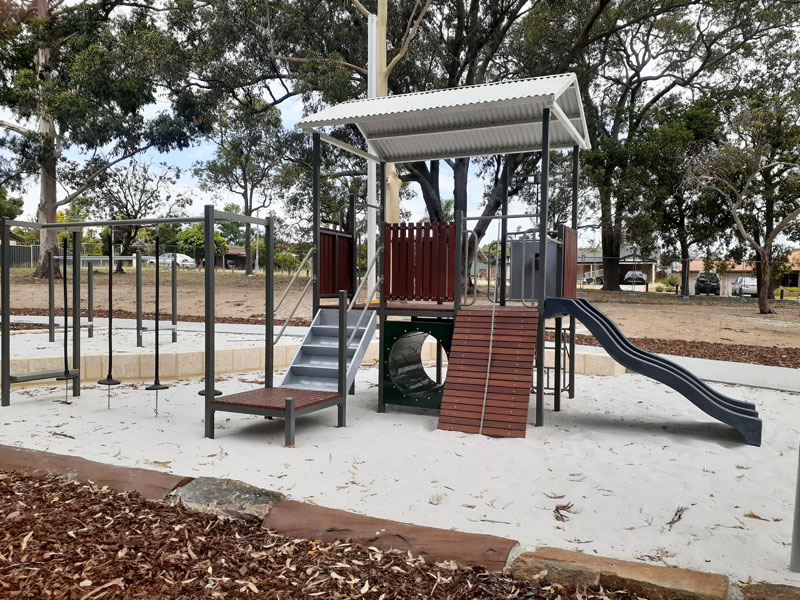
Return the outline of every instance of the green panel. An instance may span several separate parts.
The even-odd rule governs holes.
[[[383,395],[385,403],[424,408],[439,409],[441,405],[444,381],[439,385],[424,373],[419,349],[428,334],[440,342],[445,353],[449,355],[452,343],[453,331],[453,320],[430,320],[414,319],[410,321],[384,321],[383,344],[381,355],[384,366]]]

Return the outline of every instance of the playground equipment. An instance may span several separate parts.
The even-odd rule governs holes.
[[[544,391],[552,389],[554,410],[560,410],[562,391],[574,396],[576,317],[582,320],[620,363],[673,387],[706,413],[738,429],[749,444],[760,444],[761,423],[753,406],[718,394],[680,367],[633,347],[599,311],[573,299],[577,294],[577,210],[580,148],[588,148],[587,131],[577,81],[573,73],[528,79],[346,102],[303,118],[296,126],[313,137],[313,171],[314,247],[320,249],[319,209],[320,143],[324,141],[380,165],[379,206],[385,206],[385,164],[485,155],[541,152],[541,188],[538,214],[508,215],[509,168],[501,172],[502,214],[471,217],[457,205],[453,223],[385,223],[376,251],[379,306],[374,306],[369,293],[360,310],[377,312],[381,351],[378,408],[382,413],[388,403],[441,407],[439,428],[501,436],[525,436],[530,392],[535,393],[535,425],[544,425]],[[465,225],[470,221],[498,222],[497,284],[480,305],[475,285],[471,296],[467,289],[468,253],[472,235]],[[551,150],[572,148],[572,226],[549,227],[549,161]],[[418,342],[429,333],[430,319],[452,330],[447,376],[442,389],[424,371]],[[321,127],[352,125],[367,142],[369,153],[325,133]],[[554,320],[553,368],[545,366],[547,319]],[[537,226],[520,234],[507,232],[511,219],[537,220]],[[506,267],[509,243],[513,244],[511,294],[507,294]],[[314,315],[321,315],[319,283],[314,280]],[[319,278],[322,256],[314,256],[314,274]]]
[[[154,347],[155,345],[154,364],[154,383],[144,388],[149,391],[155,391],[155,415],[158,416],[159,412],[158,400],[159,392],[169,388],[160,382],[159,375],[159,352],[160,344],[159,333],[160,311],[160,265],[159,261],[160,255],[160,238],[158,233],[155,238],[155,263],[156,267],[155,278],[155,317],[154,322],[155,332]]]
[[[525,436],[530,393],[535,393],[535,425],[544,425],[544,394],[552,390],[554,411],[560,411],[562,392],[574,397],[576,316],[591,328],[602,345],[624,365],[672,386],[706,413],[738,429],[749,444],[760,444],[761,424],[753,405],[724,397],[675,365],[633,347],[599,311],[573,299],[577,294],[577,212],[579,149],[589,147],[576,75],[568,74],[348,102],[302,118],[297,127],[312,135],[312,216],[313,244],[288,286],[293,286],[305,265],[311,264],[312,274],[280,332],[274,337],[273,272],[267,268],[265,294],[265,387],[227,396],[215,388],[214,226],[217,221],[232,220],[264,227],[268,263],[272,261],[274,240],[273,221],[222,212],[206,205],[203,217],[59,224],[20,224],[38,228],[58,227],[79,232],[81,227],[168,223],[203,223],[205,234],[205,337],[204,376],[205,436],[213,439],[215,414],[218,410],[284,418],[286,445],[294,445],[295,417],[337,405],[339,426],[345,426],[347,394],[376,327],[380,346],[378,410],[384,413],[387,403],[441,408],[439,428],[512,437]],[[541,152],[541,189],[537,214],[508,214],[509,167],[501,171],[502,213],[470,217],[463,206],[457,206],[453,223],[383,224],[375,255],[358,286],[356,275],[355,199],[349,198],[347,226],[323,230],[320,197],[322,140],[379,165],[379,211],[386,207],[386,164],[493,154]],[[497,283],[482,305],[469,293],[466,274],[472,234],[466,224],[478,221],[498,224]],[[551,150],[572,148],[572,226],[549,227],[549,166]],[[273,348],[310,288],[314,321],[280,387],[273,386]],[[3,406],[9,399],[9,335],[8,228],[13,222],[2,220],[2,344]],[[449,352],[447,375],[443,385],[425,374],[421,349],[426,335],[435,335],[438,349]],[[519,286],[512,282],[509,299],[506,272],[509,241],[519,235],[507,233],[510,220],[539,223],[522,234],[512,267],[520,276]],[[325,134],[320,127],[354,125],[367,140],[370,153]],[[553,367],[545,365],[547,319],[554,320]],[[79,336],[73,334],[73,370],[80,364]],[[77,331],[80,297],[73,302],[73,332]],[[73,269],[74,293],[80,288],[79,269]],[[361,294],[374,271],[377,284]],[[339,302],[323,306],[321,300],[335,297]],[[80,265],[77,244],[72,259]],[[72,380],[77,396],[80,379]]]

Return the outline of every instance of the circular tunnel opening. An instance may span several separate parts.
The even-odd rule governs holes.
[[[414,398],[427,398],[433,394],[440,393],[444,384],[444,375],[446,364],[442,365],[442,383],[436,383],[435,378],[435,367],[425,367],[424,360],[436,361],[436,338],[425,332],[416,331],[403,334],[396,341],[391,348],[388,359],[388,373],[393,383],[402,393]],[[445,362],[447,354],[443,347],[443,362]],[[428,347],[424,346],[428,340],[432,341]]]

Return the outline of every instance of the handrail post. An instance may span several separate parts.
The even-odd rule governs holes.
[[[339,290],[338,317],[338,392],[342,397],[342,401],[339,407],[339,427],[343,426],[347,393],[347,351],[348,347],[347,338],[347,294],[346,290]]]
[[[55,309],[54,305],[55,301],[55,291],[54,287],[55,269],[55,261],[53,253],[50,249],[48,252],[47,250],[48,264],[48,302],[49,306],[48,313],[49,341],[51,343],[55,342]]]
[[[357,270],[357,259],[358,255],[357,246],[356,217],[356,207],[355,194],[351,193],[349,196],[349,202],[348,206],[349,212],[348,227],[351,238],[351,271],[350,286],[351,294],[355,297],[358,279]]]
[[[177,320],[178,300],[177,287],[178,281],[177,274],[178,270],[177,259],[174,255],[173,258],[171,268],[171,314],[172,334],[171,338],[173,343],[177,343]]]
[[[212,404],[215,397],[215,312],[214,299],[215,295],[214,284],[215,250],[214,227],[214,205],[205,205],[204,210],[204,251],[205,257],[204,264],[205,286],[205,345],[204,370],[205,438],[214,439],[214,411]]]
[[[10,367],[11,361],[10,350],[10,241],[8,219],[3,216],[0,220],[0,230],[2,234],[0,258],[0,275],[2,279],[2,289],[0,293],[0,300],[2,304],[0,311],[2,320],[0,349],[2,353],[1,382],[0,406],[10,406]]]
[[[577,145],[573,147],[572,166],[572,203],[571,228],[577,231],[578,225],[578,209],[579,181],[580,151]],[[568,388],[568,398],[574,398],[575,394],[575,383],[576,319],[574,316],[569,316],[569,342],[570,364],[568,378],[569,383]]]
[[[142,324],[142,263],[141,250],[136,250],[136,288],[135,292],[136,304],[136,343],[137,347],[143,347]],[[109,277],[113,271],[113,254],[109,254]],[[156,263],[159,261],[156,258]],[[156,267],[158,270],[158,263]]]
[[[265,307],[265,327],[266,331],[265,342],[265,388],[273,388],[274,350],[273,340],[274,334],[274,234],[273,217],[267,217],[268,224],[265,228],[265,292],[266,296]]]
[[[81,230],[73,231],[73,290],[73,318],[72,333],[73,337],[72,360],[72,369],[77,373],[72,382],[73,389],[72,396],[76,397],[80,396],[80,387],[81,377],[80,368],[81,346],[81,317],[80,312],[81,298],[80,294],[81,252]]]
[[[88,259],[87,264],[87,302],[88,338],[93,338],[94,330],[94,307],[93,303],[94,287],[94,271],[92,261]]]

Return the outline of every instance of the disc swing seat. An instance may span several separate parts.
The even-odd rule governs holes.
[[[169,386],[162,384],[159,379],[159,329],[160,307],[160,238],[157,232],[155,239],[155,263],[156,267],[155,278],[155,348],[154,383],[144,388],[148,391],[155,391],[155,416],[159,417],[158,406],[158,391],[169,389]]]
[[[68,397],[68,382],[78,378],[77,372],[70,372],[68,358],[68,300],[67,277],[67,271],[68,241],[69,235],[67,231],[64,237],[63,244],[63,253],[62,257],[63,267],[63,276],[62,280],[63,286],[64,321],[63,336],[63,363],[64,371],[62,375],[56,377],[56,381],[65,381],[65,404],[70,404]],[[73,332],[73,335],[80,335],[80,329],[77,333]]]
[[[110,387],[120,385],[120,381],[114,379],[112,375],[113,367],[113,227],[110,226],[108,236],[109,247],[108,254],[109,270],[108,293],[108,369],[106,378],[96,382],[100,385],[107,386],[107,393],[108,401],[107,408],[110,409]]]

